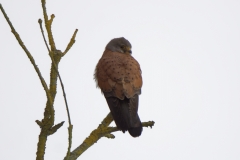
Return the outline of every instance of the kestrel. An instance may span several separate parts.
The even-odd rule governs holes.
[[[116,125],[124,134],[127,129],[131,136],[136,137],[140,136],[142,131],[142,124],[138,115],[138,98],[141,93],[142,81],[141,71],[139,63],[132,57],[131,45],[129,41],[123,37],[113,39],[108,43],[103,54],[96,67],[94,76],[98,87],[100,88],[105,97]]]

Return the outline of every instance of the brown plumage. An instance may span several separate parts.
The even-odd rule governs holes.
[[[141,71],[139,63],[131,56],[131,44],[124,37],[113,39],[108,43],[103,54],[96,67],[95,72],[95,78],[97,85],[103,93],[105,97],[112,114],[114,120],[118,128],[124,132],[128,130],[133,137],[137,137],[141,135],[142,129],[142,125],[139,117],[137,112],[138,110],[138,97],[141,93],[142,81]]]

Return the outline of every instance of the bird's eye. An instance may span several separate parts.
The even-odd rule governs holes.
[[[123,49],[124,49],[124,45],[119,46]]]

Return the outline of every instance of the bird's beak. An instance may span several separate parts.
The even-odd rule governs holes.
[[[127,53],[132,54],[131,48],[130,47],[126,47],[126,51]]]

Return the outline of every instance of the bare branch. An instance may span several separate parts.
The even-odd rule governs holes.
[[[51,19],[49,21],[48,18],[46,7],[46,0],[41,0],[42,4],[43,13],[44,17],[45,25],[48,35],[49,43],[51,47],[52,52],[53,51],[57,49],[56,48],[52,33],[51,29],[51,25],[53,20],[55,16],[53,15],[51,15]]]
[[[19,44],[25,52],[30,60],[32,64],[34,67],[34,68],[37,73],[43,87],[46,93],[46,95],[49,101],[51,106],[53,106],[53,104],[51,96],[49,90],[45,81],[41,74],[41,73],[35,62],[35,61],[31,54],[26,47],[21,39],[19,35],[16,31],[7,15],[4,10],[1,4],[0,3],[0,8],[11,29],[12,32],[17,40]]]
[[[71,39],[64,52],[63,51],[63,55],[64,55],[68,52],[75,42],[75,38],[78,31],[78,29],[76,29]]]
[[[67,112],[68,120],[69,124],[68,131],[69,135],[68,142],[68,150],[66,156],[67,157],[69,156],[72,143],[72,133],[73,125],[71,124],[71,120],[70,116],[69,109],[68,105],[65,91],[63,83],[59,72],[57,68],[57,66],[53,57],[51,53],[51,51],[50,51],[45,38],[44,33],[42,26],[42,21],[43,20],[39,19],[39,23],[43,38],[46,46],[49,52],[49,55],[52,61],[52,63],[54,67],[56,72],[57,72],[60,82],[62,89],[63,94],[66,108]]]
[[[54,100],[56,93],[56,89],[57,75],[59,78],[62,89],[63,94],[67,112],[69,125],[68,129],[69,137],[69,142],[67,154],[66,156],[68,156],[70,152],[72,141],[72,133],[73,125],[71,124],[71,120],[70,116],[69,109],[67,101],[66,94],[62,80],[62,79],[58,70],[58,65],[61,59],[64,54],[59,50],[56,50],[56,49],[54,41],[51,30],[51,26],[54,18],[55,17],[52,13],[50,21],[46,18],[48,18],[45,5],[46,2],[42,0],[42,3],[44,15],[46,29],[48,33],[49,42],[51,47],[51,52],[48,46],[45,38],[44,33],[42,26],[42,22],[40,18],[39,21],[39,23],[43,38],[47,48],[49,52],[49,55],[52,61],[51,73],[50,74],[51,78],[50,83],[50,91]],[[53,69],[54,67],[54,71]]]
[[[37,120],[35,121],[39,126],[41,129],[43,125],[41,121]]]
[[[104,119],[100,125],[99,125],[97,129],[93,130],[88,137],[84,140],[82,144],[77,147],[76,149],[71,152],[69,158],[67,159],[63,159],[66,160],[75,160],[85,151],[95,143],[102,137],[106,135],[102,134],[102,130],[103,130],[110,125],[110,124],[113,120],[111,113],[109,113]]]
[[[38,147],[37,154],[38,155],[37,158],[39,160],[43,160],[43,157],[45,153],[45,149],[47,137],[46,133],[47,133],[49,128],[53,125],[54,121],[54,113],[53,104],[53,100],[51,94],[51,90],[50,92],[45,81],[41,74],[41,73],[36,64],[34,59],[31,54],[26,47],[21,39],[19,35],[14,28],[8,17],[3,8],[1,4],[0,3],[0,8],[11,29],[13,34],[14,34],[18,42],[23,49],[27,55],[31,62],[34,67],[35,71],[36,71],[44,89],[46,93],[48,101],[47,104],[48,107],[46,107],[45,112],[45,116],[44,121],[43,119],[41,123],[38,123],[41,121],[36,121],[39,126],[41,127],[41,131],[39,137]]]
[[[68,136],[69,134],[68,141],[68,148],[67,153],[64,159],[67,160],[69,159],[71,147],[72,145],[72,133],[73,125],[70,125],[68,128]]]
[[[63,93],[65,103],[68,117],[69,125],[70,127],[71,125],[71,120],[70,116],[69,109],[67,101],[66,94],[62,80],[59,72],[57,68],[57,66],[55,62],[53,57],[51,56],[54,55],[50,53],[51,52],[47,44],[46,39],[44,35],[44,32],[42,26],[42,21],[40,18],[39,21],[38,20],[40,26],[41,32],[46,46],[49,52],[49,56],[50,56],[51,59],[56,72],[57,72],[61,85]]]
[[[113,120],[111,113],[109,113],[104,119],[100,125],[99,125],[97,129],[93,130],[89,136],[84,140],[82,144],[77,147],[76,149],[71,152],[68,160],[75,160],[84,152],[101,138],[104,137],[110,138],[114,138],[116,137],[112,134],[110,133],[115,132],[120,130],[116,127],[108,127]],[[152,127],[154,124],[153,120],[148,122],[144,122],[142,123],[143,127],[148,127],[148,126]]]
[[[54,126],[49,130],[48,135],[52,135],[53,134],[61,127],[62,127],[62,126],[64,123],[64,121]]]
[[[45,44],[47,48],[48,52],[50,52],[50,50],[47,43],[44,33],[42,25],[42,20],[40,19],[39,18],[38,22],[40,26],[41,31]]]

